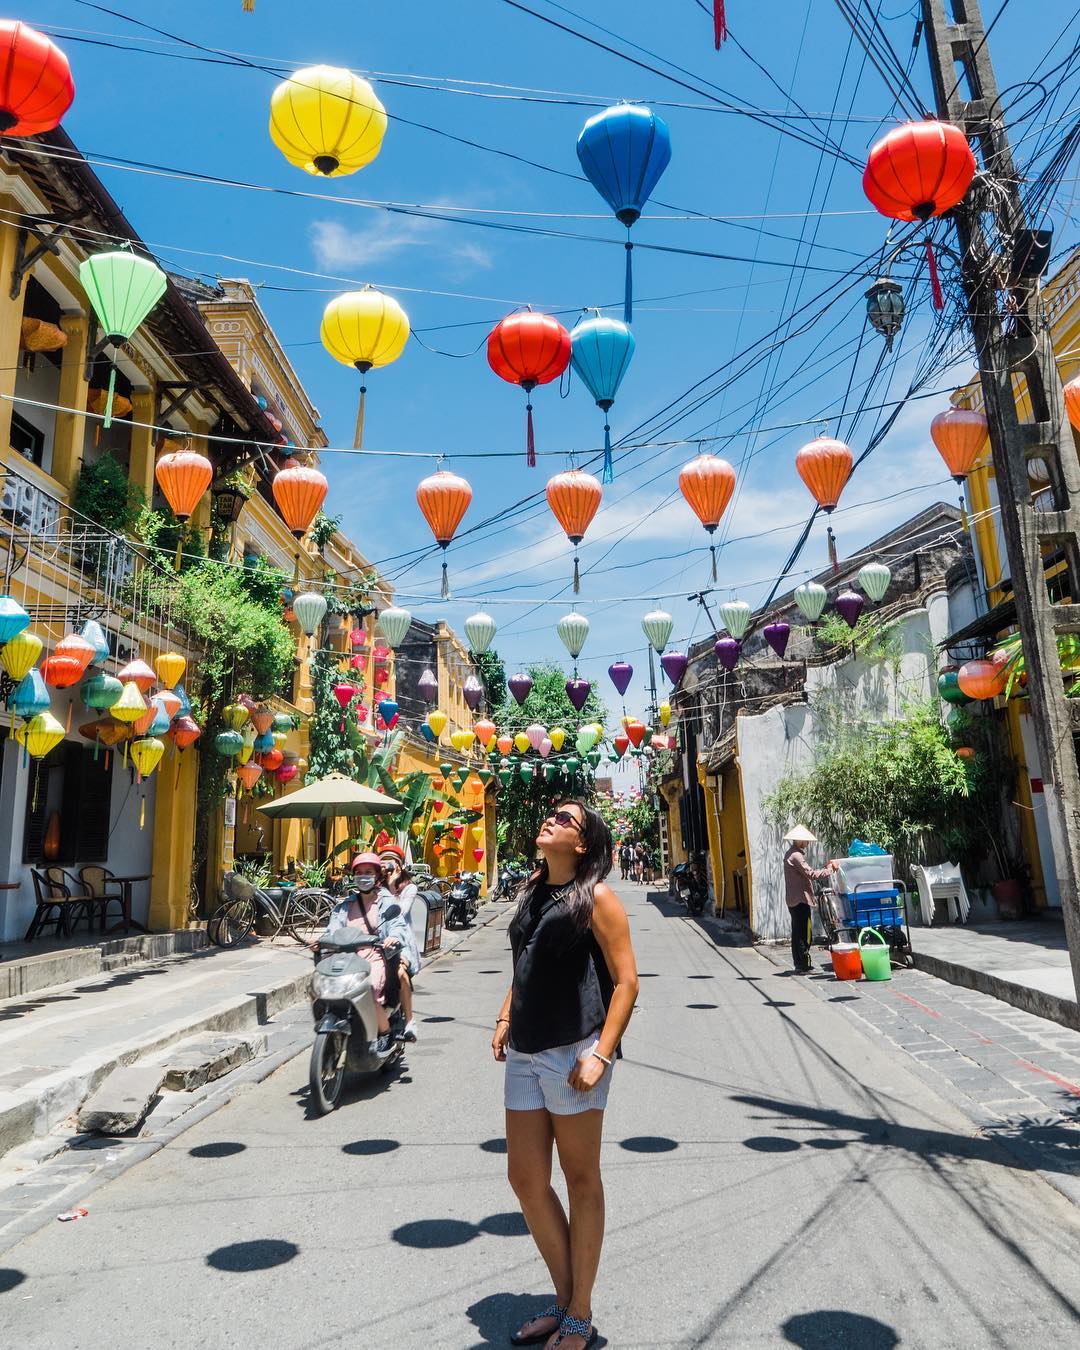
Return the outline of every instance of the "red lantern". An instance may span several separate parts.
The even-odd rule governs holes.
[[[934,417],[930,426],[931,437],[954,479],[960,484],[973,469],[988,435],[988,422],[984,414],[972,410],[957,408],[951,408]]]
[[[238,766],[236,773],[237,778],[244,788],[250,791],[258,781],[263,772],[261,766],[249,760],[247,764]]]
[[[54,655],[73,658],[79,662],[81,675],[85,673],[89,666],[94,663],[97,654],[95,648],[81,636],[76,634],[69,634],[62,639],[55,648]]]
[[[480,847],[475,847],[472,851],[475,862],[478,864],[483,860],[485,850]]]
[[[298,776],[298,766],[294,763],[283,763],[276,771],[275,776],[278,782],[284,784],[290,782]]]
[[[800,449],[796,457],[796,469],[820,507],[828,514],[832,512],[851,473],[853,465],[852,453],[845,443],[822,435]]]
[[[949,210],[962,200],[975,174],[976,163],[966,136],[957,126],[948,123],[930,120],[908,123],[893,130],[878,141],[870,151],[863,177],[864,192],[880,214],[899,220],[924,222]]]
[[[176,749],[182,752],[194,744],[201,734],[201,729],[191,716],[184,715],[174,719],[168,734],[172,740]],[[240,766],[244,768],[249,766]]]
[[[276,747],[263,753],[260,758],[261,765],[265,772],[272,773],[282,767],[284,757],[282,751]]]
[[[627,737],[635,748],[639,748],[644,738],[647,728],[643,723],[635,720],[628,723],[626,727],[626,731]]]
[[[352,700],[358,692],[357,687],[351,683],[341,682],[333,686],[332,691],[340,706],[343,710],[347,709]]]
[[[684,466],[679,475],[679,486],[683,496],[710,535],[714,533],[732,497],[736,483],[735,469],[726,460],[710,455],[700,455]],[[710,550],[712,561],[712,580],[717,580],[715,547],[710,538]]]
[[[421,481],[416,490],[417,503],[443,553],[442,574],[442,597],[449,598],[448,574],[445,552],[471,502],[473,493],[471,486],[465,479],[447,470],[439,470]]]
[[[456,824],[452,827],[452,831],[456,839],[461,839],[464,833],[465,828],[464,824]]]
[[[328,484],[324,475],[316,469],[302,465],[293,465],[278,472],[271,483],[275,501],[282,516],[295,538],[299,539],[303,537],[327,496]]]
[[[57,653],[47,658],[41,665],[41,675],[46,685],[57,688],[68,688],[77,683],[85,671],[76,657]]]
[[[118,673],[118,677],[122,684],[135,683],[141,694],[145,694],[157,680],[156,672],[143,660],[137,657],[124,666]]]
[[[536,462],[531,393],[535,387],[556,380],[568,366],[571,354],[571,340],[568,330],[553,316],[528,311],[507,316],[493,329],[488,338],[487,355],[491,369],[502,378],[523,388],[527,396],[527,464],[534,468]]]
[[[621,758],[630,744],[629,735],[622,733],[616,733],[613,739],[613,743],[617,757]]]
[[[579,563],[577,550],[602,500],[602,488],[600,482],[593,476],[580,469],[572,469],[553,476],[547,483],[546,494],[549,506],[574,548],[574,593],[578,593],[580,589]]]
[[[22,22],[0,19],[0,135],[33,136],[57,127],[73,100],[75,89],[66,55],[47,37]]]
[[[155,466],[155,477],[175,516],[182,522],[187,521],[194,512],[213,477],[213,465],[207,457],[189,449],[182,449],[161,455]]]

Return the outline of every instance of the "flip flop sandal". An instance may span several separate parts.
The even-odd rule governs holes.
[[[599,1334],[591,1320],[576,1318],[566,1314],[560,1325],[558,1336],[554,1343],[555,1347],[560,1346],[566,1336],[581,1336],[585,1341],[585,1346],[587,1350],[596,1343]]]
[[[520,1332],[513,1334],[510,1338],[510,1344],[516,1346],[524,1346],[540,1344],[545,1344],[550,1338],[553,1331],[557,1329],[561,1330],[562,1323],[566,1317],[566,1309],[559,1305],[553,1304],[546,1309],[534,1315],[526,1321],[525,1325],[543,1319],[554,1319],[559,1324],[559,1328],[552,1328],[542,1333],[535,1333],[523,1337]]]

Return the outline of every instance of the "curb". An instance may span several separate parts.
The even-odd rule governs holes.
[[[1026,1012],[1055,1022],[1072,1030],[1080,1030],[1080,1008],[1076,1002],[1050,993],[1022,986],[990,973],[959,965],[913,949],[912,960],[915,968],[955,985],[968,988],[1008,1003]]]

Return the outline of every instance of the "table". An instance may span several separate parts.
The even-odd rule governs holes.
[[[122,897],[123,917],[121,922],[108,929],[109,933],[134,929],[139,932],[145,933],[150,932],[146,927],[132,918],[132,889],[134,884],[152,880],[152,874],[131,876],[112,876],[106,880],[120,885]]]

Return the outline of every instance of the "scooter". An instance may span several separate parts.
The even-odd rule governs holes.
[[[703,914],[707,903],[707,889],[701,877],[696,863],[679,863],[672,870],[669,883],[669,893],[677,900],[685,905],[689,914],[697,916]]]
[[[500,867],[497,885],[491,896],[491,900],[502,901],[508,901],[513,900],[519,887],[527,878],[529,874],[526,869],[515,863],[507,863]]]
[[[382,940],[349,925],[319,939],[318,959],[312,983],[315,1036],[310,1062],[309,1078],[311,1106],[321,1115],[333,1110],[341,1095],[346,1069],[368,1075],[387,1071],[403,1058],[405,1020],[399,1005],[388,1009],[390,1032],[381,1049],[370,963],[364,959],[364,951],[383,951]],[[387,908],[385,918],[397,917],[394,907]]]
[[[444,926],[449,929],[460,927],[468,927],[476,916],[481,885],[480,873],[462,872],[455,879],[446,901],[444,915]]]

